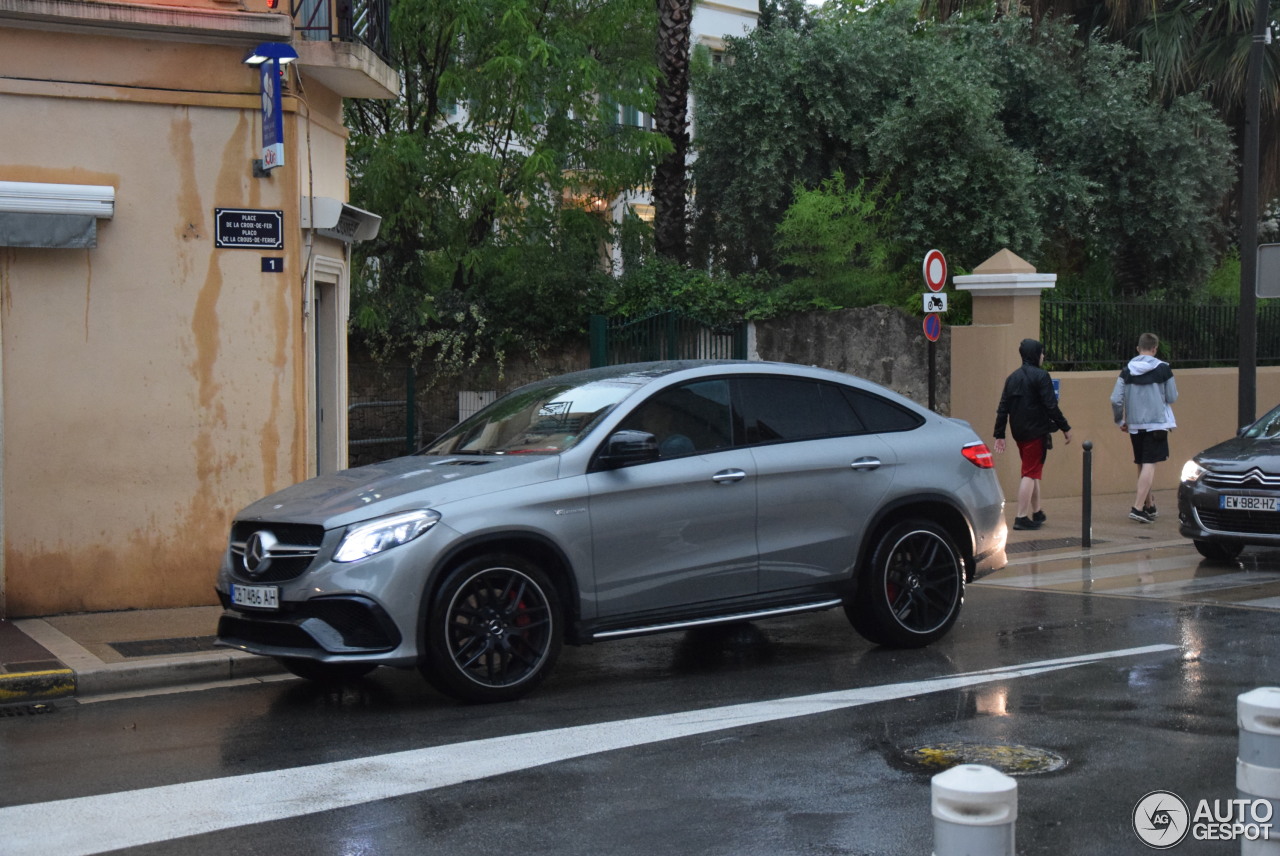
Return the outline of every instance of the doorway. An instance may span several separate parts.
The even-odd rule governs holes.
[[[336,260],[317,257],[313,270],[311,285],[311,302],[312,332],[311,339],[314,406],[314,443],[316,475],[334,472],[346,467],[346,423],[345,400],[346,395],[344,265]]]

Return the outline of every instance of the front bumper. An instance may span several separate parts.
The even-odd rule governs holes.
[[[218,625],[217,645],[269,656],[323,659],[328,655],[341,655],[344,660],[355,654],[385,654],[399,646],[402,638],[390,616],[375,601],[359,596],[339,596],[318,598],[300,602],[283,602],[279,610],[268,612],[240,608],[232,604],[227,594],[218,591],[224,610]]]
[[[1238,490],[1221,490],[1199,482],[1182,482],[1178,490],[1179,533],[1191,539],[1233,544],[1280,547],[1280,512],[1226,510],[1220,509],[1220,497],[1224,495],[1241,495],[1265,497],[1280,497],[1280,491],[1260,489]]]

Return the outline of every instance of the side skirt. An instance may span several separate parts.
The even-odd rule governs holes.
[[[590,635],[591,641],[596,641],[660,633],[712,625],[744,621],[752,621],[793,614],[826,610],[841,606],[844,600],[838,598],[824,600],[779,607],[730,613],[693,619],[597,631]]]

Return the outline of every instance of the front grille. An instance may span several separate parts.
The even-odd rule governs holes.
[[[1280,488],[1280,475],[1274,475],[1266,473],[1255,467],[1244,473],[1235,474],[1212,471],[1207,472],[1200,478],[1205,485],[1218,488],[1238,489],[1247,488]]]
[[[281,582],[297,578],[306,571],[318,553],[324,536],[324,529],[316,525],[251,521],[239,521],[233,524],[231,535],[231,548],[235,572],[257,582]],[[278,541],[272,551],[270,564],[263,572],[255,575],[247,573],[243,562],[246,544],[253,534],[264,530],[270,532]]]
[[[260,646],[322,650],[340,652],[391,650],[400,644],[401,637],[392,620],[378,604],[361,597],[327,597],[296,603],[283,603],[279,612],[243,614],[229,611],[219,620],[218,637]],[[222,602],[227,606],[225,595]]]
[[[1280,536],[1280,513],[1266,512],[1196,508],[1196,512],[1205,529],[1218,532]]]

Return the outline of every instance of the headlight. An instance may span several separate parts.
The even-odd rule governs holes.
[[[359,524],[349,529],[334,554],[334,561],[343,563],[356,561],[411,541],[420,536],[439,521],[440,515],[435,511],[424,510],[401,513]]]
[[[1198,480],[1207,471],[1193,460],[1189,460],[1184,465],[1181,472],[1181,481],[1187,483],[1192,483]]]

